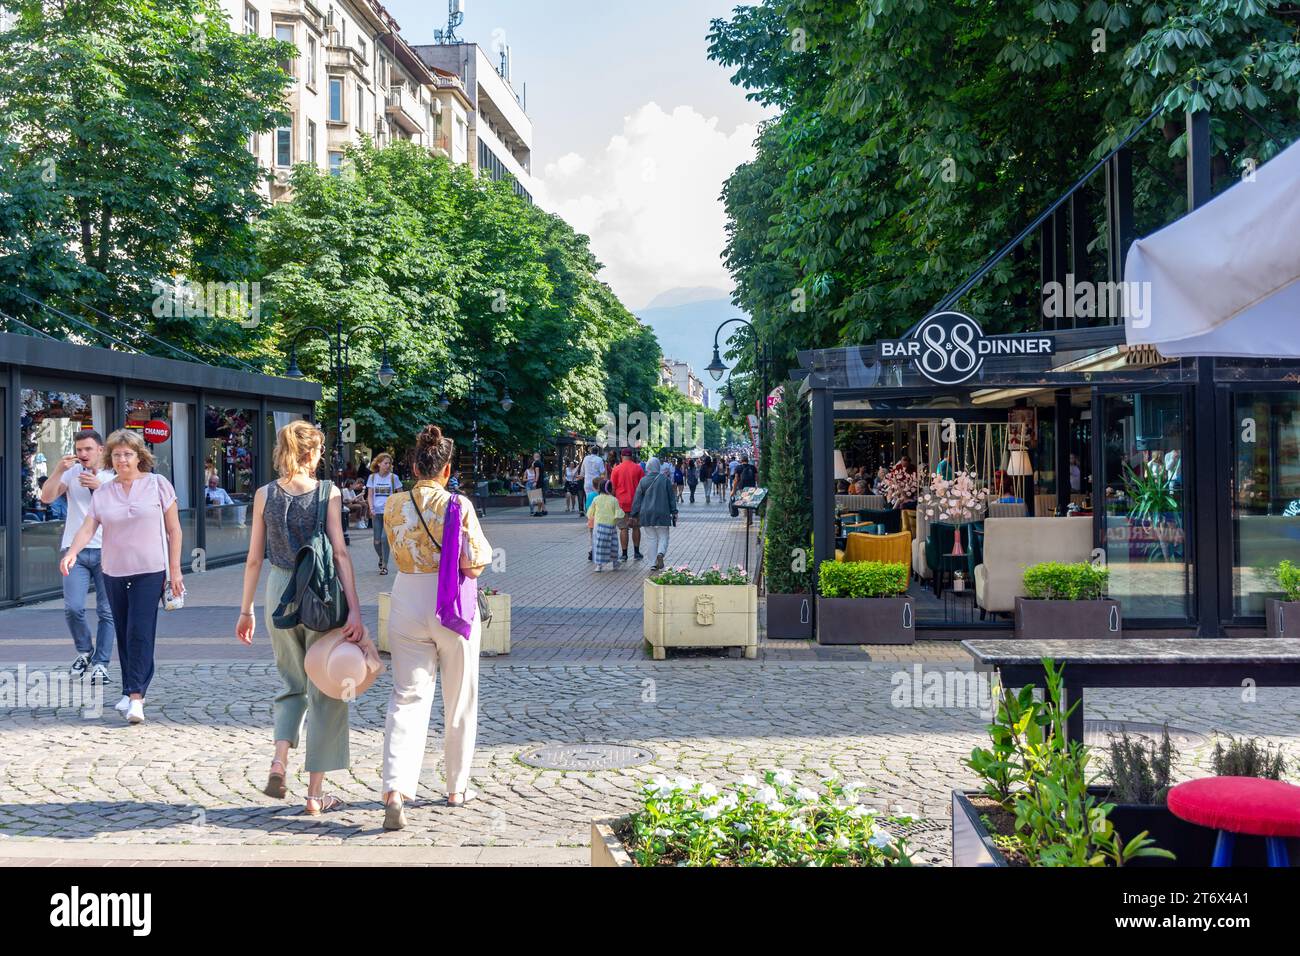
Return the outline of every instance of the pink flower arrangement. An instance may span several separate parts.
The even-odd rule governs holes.
[[[987,489],[976,485],[976,476],[974,472],[958,471],[950,480],[936,473],[931,477],[931,485],[918,499],[918,508],[923,510],[926,516],[932,520],[962,523],[975,520],[985,513],[988,493]]]
[[[916,473],[909,471],[901,462],[896,464],[889,470],[881,481],[882,490],[887,502],[896,507],[905,502],[915,500],[919,486]]]

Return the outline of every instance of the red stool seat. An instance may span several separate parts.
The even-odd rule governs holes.
[[[1300,787],[1280,781],[1243,777],[1212,777],[1182,783],[1169,790],[1167,808],[1176,816],[1189,822],[1230,833],[1269,837],[1300,837]]]

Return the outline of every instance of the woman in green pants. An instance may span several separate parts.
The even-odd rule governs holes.
[[[304,668],[305,652],[321,635],[300,625],[288,630],[276,627],[270,620],[270,609],[274,609],[291,577],[297,552],[322,530],[317,528],[319,482],[314,478],[324,449],[324,435],[307,421],[294,421],[279,431],[273,459],[280,478],[257,491],[254,504],[254,518],[245,570],[241,611],[235,634],[245,645],[251,645],[255,626],[253,612],[255,595],[265,552],[272,565],[266,585],[267,624],[277,665],[284,687],[274,701],[275,750],[265,794],[280,799],[286,795],[288,749],[297,748],[304,717],[307,725],[305,768],[310,776],[304,813],[313,816],[344,805],[338,797],[323,795],[324,776],[328,772],[349,767],[349,703],[321,694],[308,678]],[[324,533],[329,536],[339,577],[350,609],[343,629],[347,640],[360,644],[364,636],[352,564],[344,538],[340,491],[330,487]]]

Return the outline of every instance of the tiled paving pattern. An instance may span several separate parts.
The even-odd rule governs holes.
[[[228,638],[240,569],[193,575],[190,607],[165,619],[168,628],[145,725],[130,728],[114,715],[88,720],[72,709],[0,709],[0,864],[61,865],[71,862],[310,864],[579,864],[585,860],[589,821],[633,807],[639,785],[651,774],[682,774],[726,785],[745,773],[786,766],[808,785],[831,773],[869,783],[876,806],[900,806],[930,822],[915,838],[923,862],[942,864],[948,860],[949,790],[973,783],[961,760],[981,741],[985,716],[952,700],[921,707],[901,698],[921,660],[946,673],[967,673],[969,664],[952,644],[922,644],[913,648],[825,649],[774,641],[756,662],[703,653],[655,663],[642,656],[639,631],[640,571],[635,567],[599,576],[590,573],[580,521],[553,508],[546,520],[499,512],[489,518],[488,535],[506,553],[506,568],[494,582],[514,595],[515,652],[483,663],[479,744],[472,774],[481,799],[457,811],[439,803],[441,720],[436,707],[419,800],[408,810],[412,826],[396,835],[382,832],[378,788],[387,676],[354,705],[351,771],[330,775],[329,788],[349,801],[348,808],[315,821],[298,815],[305,783],[298,754],[292,761],[291,801],[277,802],[260,795],[270,754],[270,708],[278,683],[265,639],[250,653]],[[1296,761],[1300,691],[1260,689],[1247,701],[1239,689],[1090,692],[1088,716],[1170,723],[1205,733],[1257,734],[1282,744]],[[43,660],[65,668],[68,643],[56,608],[0,612],[2,669]],[[652,751],[653,764],[625,770],[567,773],[526,767],[517,757],[539,743],[620,742]],[[685,518],[672,556],[695,563],[724,562],[737,551],[739,525],[717,512]],[[359,548],[363,602],[369,605],[383,583]],[[1204,773],[1209,746],[1183,756],[1182,775]]]

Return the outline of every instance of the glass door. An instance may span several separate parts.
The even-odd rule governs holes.
[[[1104,506],[1101,521],[1110,576],[1109,595],[1119,600],[1126,620],[1188,621],[1193,613],[1187,489],[1191,480],[1191,461],[1187,456],[1185,395],[1183,389],[1101,395],[1102,420],[1099,424]]]

